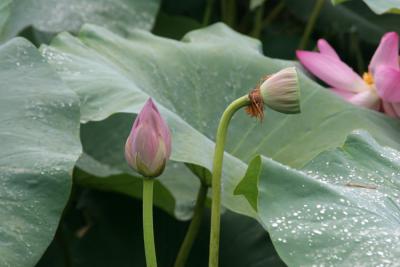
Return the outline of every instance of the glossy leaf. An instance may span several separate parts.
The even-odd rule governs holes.
[[[281,258],[290,266],[332,265],[351,266],[392,266],[396,264],[400,254],[399,246],[400,242],[399,224],[400,212],[400,179],[400,152],[391,148],[381,146],[366,132],[360,131],[350,135],[342,147],[321,153],[300,171],[286,167],[264,157],[256,157],[251,165],[259,170],[257,175],[249,173],[241,183],[248,186],[242,193],[252,196],[251,191],[256,189],[258,196],[256,203],[250,198],[258,207],[259,218],[268,231]]]
[[[64,207],[68,199],[72,182],[72,169],[81,151],[79,139],[79,98],[61,82],[57,75],[45,61],[34,46],[24,39],[18,38],[10,41],[0,47],[0,200],[0,266],[33,266],[39,259],[50,243],[55,232]]]
[[[128,35],[136,28],[150,30],[155,20],[155,17],[159,7],[159,0],[115,0],[111,1],[105,0],[7,0],[0,2],[0,42],[15,36],[26,27],[31,26],[42,32],[51,33],[57,33],[63,31],[78,31],[82,24],[87,23],[92,23],[103,26],[113,31],[124,35]]]
[[[138,31],[127,40],[99,27],[88,25],[83,28],[77,38],[65,33],[56,36],[51,45],[40,48],[43,54],[54,67],[62,78],[81,98],[81,120],[85,124],[82,129],[82,140],[85,152],[93,162],[107,168],[96,168],[81,161],[77,165],[85,172],[104,177],[111,175],[108,170],[113,169],[112,175],[128,173],[134,175],[128,168],[121,152],[134,114],[138,112],[149,95],[155,100],[172,131],[173,146],[171,167],[178,174],[170,177],[167,173],[158,180],[168,189],[171,198],[178,199],[182,196],[192,196],[191,202],[187,199],[171,213],[191,215],[186,212],[192,205],[198,183],[193,175],[184,174],[177,168],[185,168],[184,162],[205,168],[205,175],[212,169],[213,140],[219,118],[229,102],[245,94],[254,87],[262,76],[273,73],[294,63],[266,58],[261,54],[259,42],[234,32],[221,23],[204,29],[191,32],[180,41],[161,38],[144,31]],[[230,126],[223,173],[223,203],[228,209],[255,217],[254,211],[243,196],[234,196],[234,189],[246,172],[246,163],[256,155],[260,154],[294,167],[300,167],[322,151],[340,145],[352,130],[360,128],[366,129],[384,144],[399,148],[398,140],[400,129],[400,122],[370,110],[362,109],[346,103],[305,76],[300,73],[302,113],[297,115],[285,115],[266,109],[266,117],[262,123],[250,118],[242,111],[235,116]],[[102,188],[114,188],[112,179],[99,179]],[[97,186],[93,179],[90,186]],[[166,181],[174,181],[167,186]],[[185,212],[178,211],[183,206]]]

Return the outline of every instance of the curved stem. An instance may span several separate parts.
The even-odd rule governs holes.
[[[73,266],[72,265],[71,260],[71,251],[69,243],[68,245],[68,240],[65,238],[64,223],[65,222],[61,221],[59,226],[56,232],[55,239],[58,243],[59,242],[60,247],[62,250],[64,261],[64,266],[69,267]]]
[[[233,28],[235,23],[236,13],[236,1],[234,0],[221,0],[221,7],[222,15],[221,13],[222,21],[224,22],[229,26]]]
[[[178,253],[178,255],[175,261],[174,267],[184,267],[191,250],[192,246],[197,235],[201,224],[205,206],[208,189],[206,185],[201,184],[198,194],[195,206],[194,211],[193,217],[190,224],[183,242]]]
[[[209,24],[211,17],[213,9],[214,4],[214,0],[208,0],[206,4],[206,7],[203,19],[203,26],[207,26]]]
[[[305,49],[307,45],[309,38],[312,32],[315,25],[315,23],[318,17],[325,0],[316,0],[316,2],[313,9],[307,24],[300,43],[299,45],[299,49]]]
[[[364,70],[364,62],[360,45],[358,37],[356,32],[354,30],[352,33],[351,31],[350,39],[351,45],[350,45],[352,53],[354,54],[357,62],[357,71],[361,76]]]
[[[143,226],[144,242],[146,262],[147,267],[157,267],[156,253],[155,248],[153,226],[153,191],[154,179],[149,179],[145,178],[143,181]]]
[[[270,25],[278,16],[283,10],[285,8],[285,4],[284,1],[281,1],[278,5],[273,8],[263,22],[263,23],[262,27],[264,28]]]
[[[248,95],[241,97],[231,103],[224,112],[219,123],[216,138],[216,143],[214,155],[212,177],[212,196],[211,219],[211,223],[209,261],[209,267],[218,267],[219,246],[220,226],[221,191],[221,177],[225,142],[228,126],[231,119],[235,112],[241,108],[248,105],[250,102]]]
[[[263,11],[264,7],[262,3],[262,5],[258,7],[257,8],[255,15],[254,22],[254,26],[251,35],[256,38],[259,38],[262,30],[262,25]]]

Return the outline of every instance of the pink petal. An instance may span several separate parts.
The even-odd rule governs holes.
[[[332,56],[315,52],[301,51],[297,51],[296,54],[300,61],[309,71],[332,87],[350,91],[355,92],[361,92],[369,89],[368,85],[363,81],[359,75],[354,72],[351,68],[341,61],[333,58]]]
[[[134,158],[135,156],[132,152],[132,140],[131,135],[129,135],[125,144],[125,156],[126,160],[129,165],[133,166],[134,169],[137,169],[136,162]]]
[[[161,116],[157,107],[151,98],[149,98],[147,102],[145,104],[138,116],[141,124],[147,124],[157,132],[161,137],[166,146],[167,154],[168,158],[170,156],[171,152],[171,136],[169,128],[167,124],[163,118]]]
[[[317,43],[317,46],[321,54],[329,55],[338,60],[340,60],[340,58],[333,48],[330,46],[328,42],[324,39],[319,39]]]
[[[390,103],[392,107],[396,114],[396,117],[399,118],[400,118],[400,103]]]
[[[374,77],[375,83],[379,96],[384,100],[388,102],[400,102],[400,70],[391,67],[385,66],[379,66],[376,70]]]
[[[345,100],[350,101],[350,99],[354,96],[355,96],[356,93],[344,90],[342,90],[335,88],[331,88],[332,92],[336,94]]]
[[[400,118],[400,103],[391,103],[384,101],[383,102],[383,109],[384,113],[392,117],[396,118]]]
[[[389,32],[384,35],[381,40],[379,45],[374,54],[370,62],[369,68],[373,75],[379,65],[384,65],[389,66],[396,69],[399,69],[398,55],[399,49],[399,35],[395,32]]]
[[[137,133],[132,142],[132,146],[131,148],[134,153],[133,154],[139,155],[144,164],[148,167],[150,167],[155,157],[158,148],[159,142],[159,138],[158,140],[157,133],[150,127],[145,125],[141,125],[138,129]]]
[[[369,90],[359,93],[355,94],[352,98],[349,99],[350,102],[356,105],[376,110],[379,110],[380,106],[380,102],[381,102],[378,95],[373,90]]]
[[[384,101],[382,101],[382,106],[383,112],[391,117],[395,117],[397,116],[395,110],[393,108],[391,103]]]

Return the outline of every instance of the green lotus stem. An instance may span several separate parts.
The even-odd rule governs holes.
[[[153,193],[154,179],[144,178],[143,181],[143,226],[144,242],[146,262],[147,267],[157,267],[156,253],[155,246],[154,238],[153,221]]]
[[[263,12],[264,6],[262,5],[257,8],[254,20],[254,25],[253,30],[251,35],[256,38],[259,38],[262,29],[263,23],[262,24]]]
[[[282,1],[272,9],[269,14],[265,19],[262,26],[264,28],[270,25],[278,16],[283,10],[285,8],[285,4],[284,1]]]
[[[364,62],[362,53],[358,38],[357,33],[353,31],[350,36],[351,47],[351,51],[352,51],[356,58],[357,64],[357,69],[358,73],[362,74],[364,70]]]
[[[214,5],[214,0],[208,0],[206,4],[205,13],[204,12],[203,22],[203,26],[207,26],[209,24],[211,17]]]
[[[70,245],[68,241],[69,240],[65,238],[64,229],[64,224],[62,220],[56,232],[55,239],[59,244],[60,248],[61,248],[64,260],[64,266],[66,267],[70,267],[72,266],[71,259],[71,252]]]
[[[319,15],[325,0],[316,0],[316,2],[313,9],[310,17],[307,24],[300,43],[299,45],[299,49],[302,50],[306,48],[308,41],[313,30],[317,19]]]
[[[234,27],[235,22],[236,10],[236,1],[234,0],[221,0],[221,7],[222,15],[222,19],[225,23],[231,27]]]
[[[222,116],[217,130],[215,151],[214,152],[213,168],[212,173],[212,196],[211,219],[210,246],[209,244],[209,267],[218,267],[219,248],[220,226],[221,193],[221,178],[225,141],[229,123],[235,112],[241,108],[251,103],[247,95],[239,98],[234,101],[227,107]]]
[[[192,246],[197,235],[201,224],[205,207],[206,200],[208,189],[206,185],[201,184],[201,186],[198,193],[193,216],[185,237],[183,242],[178,253],[178,255],[175,261],[174,267],[184,267],[191,250]]]

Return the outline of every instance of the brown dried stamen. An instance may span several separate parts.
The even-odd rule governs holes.
[[[264,117],[264,104],[260,91],[260,87],[263,82],[267,80],[270,76],[271,75],[267,75],[263,77],[262,77],[259,83],[256,88],[251,91],[248,95],[249,98],[251,103],[246,107],[246,111],[249,116],[254,117],[255,117],[261,121]]]
[[[263,119],[264,115],[264,108],[263,101],[262,97],[260,93],[260,88],[258,87],[254,89],[248,94],[248,95],[250,102],[250,104],[246,107],[246,111],[249,116],[254,117],[255,117],[261,121]]]

